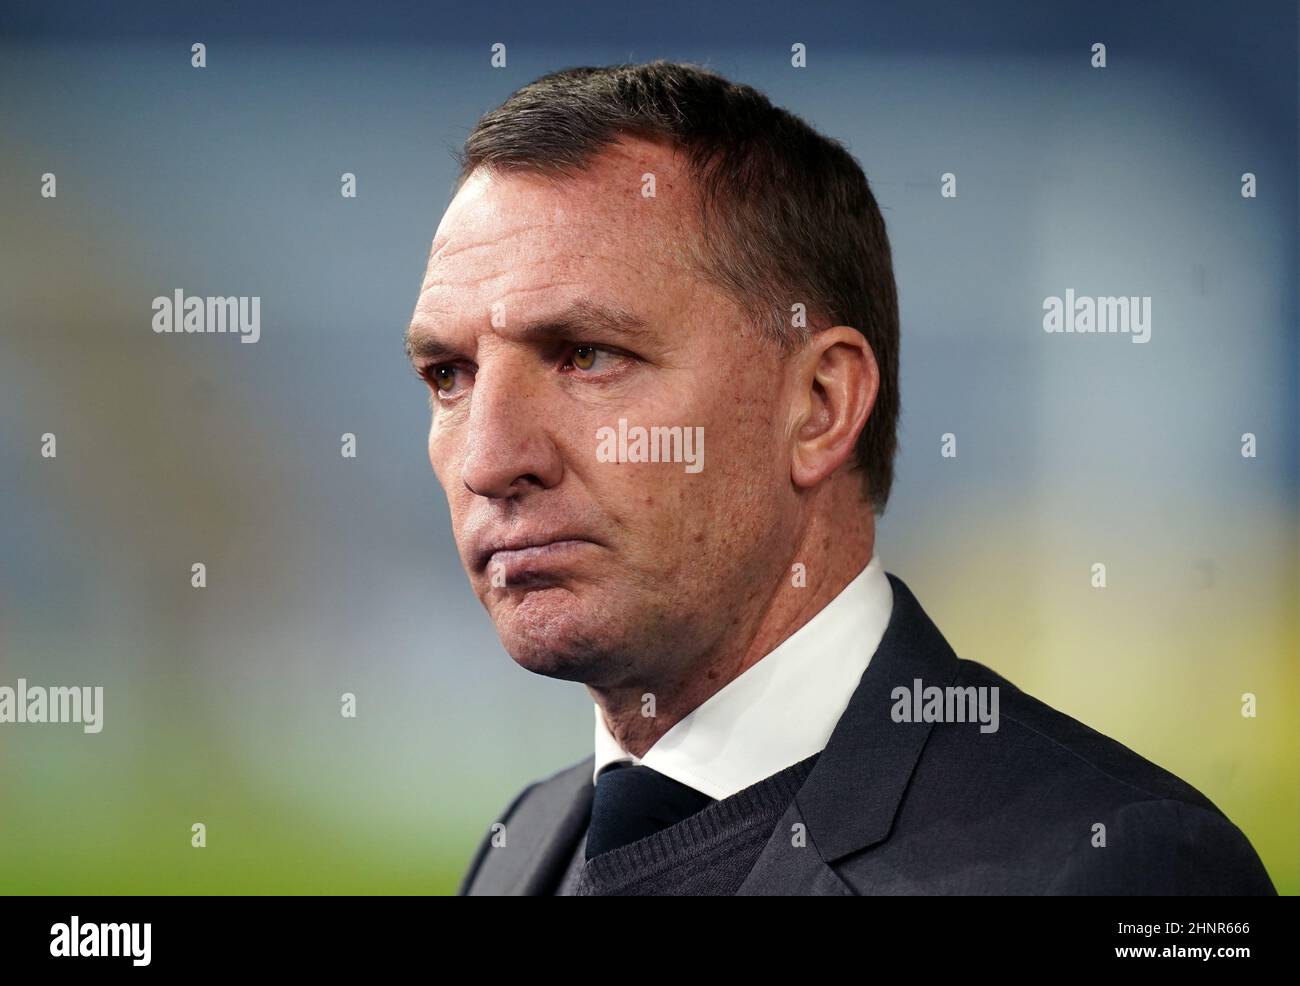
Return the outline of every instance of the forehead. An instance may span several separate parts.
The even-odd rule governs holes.
[[[447,209],[435,236],[418,307],[432,314],[475,308],[481,310],[501,301],[520,301],[531,295],[572,290],[625,294],[665,290],[673,280],[687,275],[696,224],[690,180],[680,155],[667,146],[627,139],[598,153],[583,171],[571,177],[555,178],[525,173],[493,174],[482,168],[469,176]]]

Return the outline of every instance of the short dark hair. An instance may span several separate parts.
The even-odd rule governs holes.
[[[728,291],[762,334],[789,352],[815,331],[843,323],[862,331],[879,364],[880,384],[874,408],[857,442],[854,466],[862,471],[875,512],[883,512],[892,485],[898,412],[899,319],[896,287],[884,221],[861,167],[841,143],[820,134],[799,117],[772,104],[762,93],[696,66],[658,61],[649,64],[573,68],[548,74],[524,86],[477,122],[460,153],[460,184],[479,167],[498,173],[526,172],[561,177],[580,173],[597,153],[627,136],[665,143],[683,153],[699,199],[702,250],[696,260],[702,274]],[[808,327],[793,327],[794,303],[803,303]]]

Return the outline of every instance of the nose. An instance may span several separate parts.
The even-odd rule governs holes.
[[[559,483],[562,473],[562,464],[558,450],[547,432],[544,399],[539,386],[525,379],[519,368],[503,366],[489,368],[479,366],[471,394],[464,458],[461,469],[462,482],[474,494],[495,499],[515,497],[533,488],[549,488]]]

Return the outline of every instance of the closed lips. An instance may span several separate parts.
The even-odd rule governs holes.
[[[546,537],[520,538],[496,543],[484,549],[479,556],[479,568],[485,567],[496,555],[504,555],[510,557],[519,557],[527,553],[528,557],[546,554],[547,549],[557,550],[580,544],[593,544],[590,539],[575,536],[563,535],[554,537]]]

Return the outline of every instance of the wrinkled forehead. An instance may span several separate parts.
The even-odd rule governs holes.
[[[572,176],[554,177],[524,172],[500,173],[481,168],[467,177],[441,220],[432,247],[423,288],[428,291],[452,289],[490,296],[495,288],[521,279],[546,280],[597,276],[635,281],[688,272],[696,235],[696,219],[689,177],[680,156],[667,147],[636,141],[618,143],[596,155],[585,170]]]

